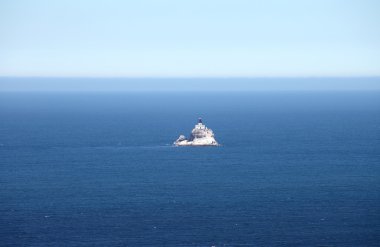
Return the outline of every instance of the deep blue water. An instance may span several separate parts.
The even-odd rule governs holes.
[[[380,241],[380,92],[329,92],[309,93],[305,92],[209,93],[162,93],[1,93],[0,101],[0,246],[256,246],[378,246]],[[198,148],[170,146],[180,133],[188,135],[199,116],[214,130],[217,140],[224,146]]]

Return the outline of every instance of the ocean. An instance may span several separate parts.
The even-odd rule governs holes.
[[[362,91],[350,92],[264,91],[260,92],[124,92],[39,93],[6,92],[0,93],[0,246],[380,246],[380,92]],[[173,147],[172,143],[182,134],[188,135],[196,123],[199,116],[214,133],[221,147]]]

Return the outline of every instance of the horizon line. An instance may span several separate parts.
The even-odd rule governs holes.
[[[32,78],[39,79],[325,79],[323,78],[330,79],[343,79],[374,78],[379,78],[380,80],[380,75],[346,76],[6,76],[0,75],[0,79],[8,78],[27,79],[34,79]]]
[[[0,77],[0,91],[83,91],[169,91],[268,91],[290,91],[294,90],[299,91],[335,90],[342,91],[369,90],[380,90],[380,77],[168,77],[170,78],[162,77]]]

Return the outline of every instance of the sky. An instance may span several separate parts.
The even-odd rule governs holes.
[[[204,77],[375,77],[380,75],[380,0],[318,0],[314,1],[296,0],[267,0],[263,1],[247,0],[194,0],[190,1],[164,0],[64,0],[0,0],[0,76],[5,77]]]

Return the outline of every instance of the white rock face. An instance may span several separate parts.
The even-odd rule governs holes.
[[[217,141],[215,140],[213,130],[209,129],[203,124],[201,119],[199,118],[198,122],[195,126],[191,133],[190,137],[187,140],[184,135],[180,135],[178,139],[174,142],[174,145],[179,146],[217,146],[219,145]]]

